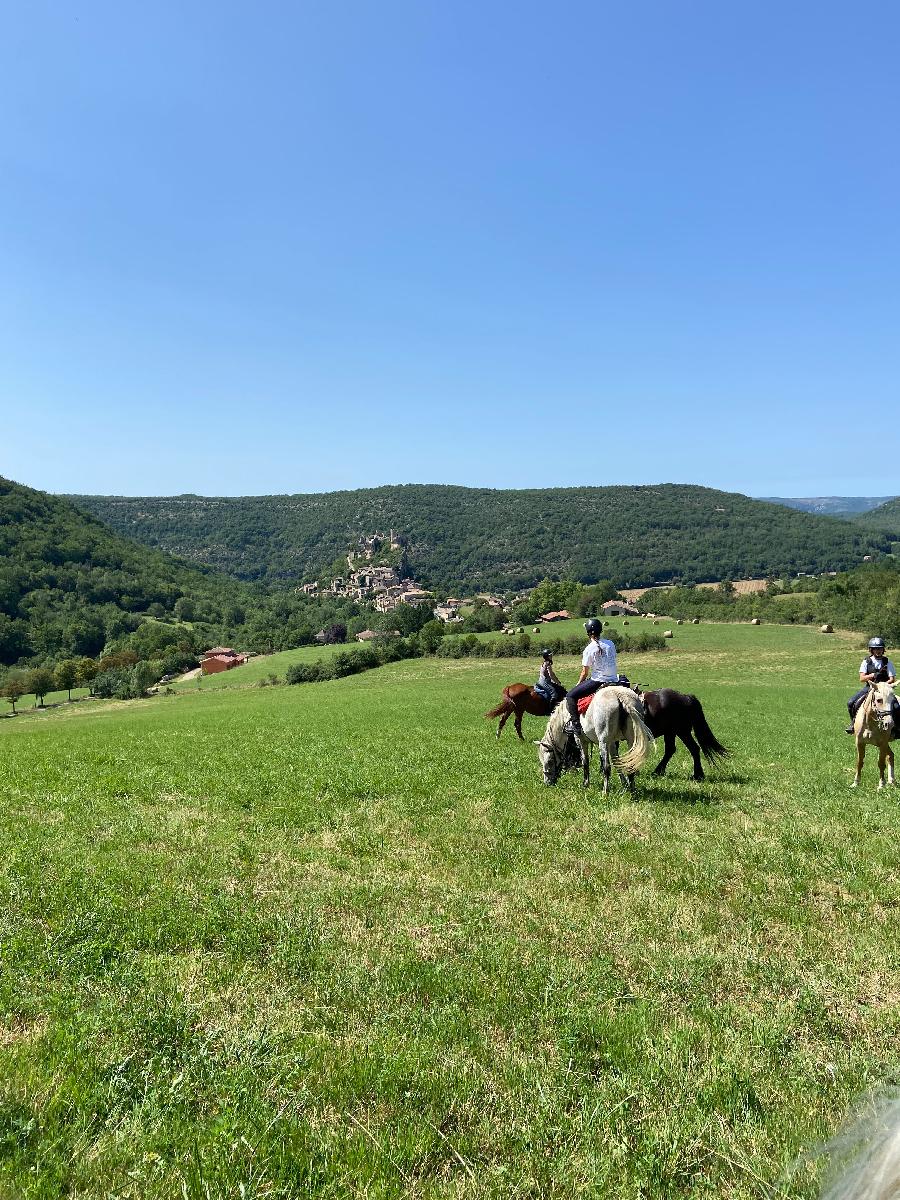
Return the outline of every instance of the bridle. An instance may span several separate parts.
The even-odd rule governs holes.
[[[550,741],[546,732],[544,738],[537,744],[551,756],[549,763],[544,765],[544,773],[548,774],[548,766],[552,766],[552,776],[551,783],[556,783],[565,768],[565,742],[562,750],[557,745]]]
[[[894,724],[893,718],[892,691],[884,698],[878,689],[879,684],[871,684],[870,688],[869,701],[869,711],[876,721],[881,732],[886,733],[892,729]],[[879,707],[879,701],[886,700],[886,708]]]
[[[566,770],[574,769],[583,764],[577,740],[573,735],[562,732],[561,736],[562,742],[561,746],[551,740],[551,734],[545,730],[545,736],[536,744],[550,755],[550,759],[543,769],[546,776],[552,772],[552,776],[548,781],[545,777],[545,783],[555,784]],[[593,746],[589,741],[589,752],[593,751]]]

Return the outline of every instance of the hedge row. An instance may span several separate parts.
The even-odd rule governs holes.
[[[286,683],[291,684],[319,682],[341,678],[400,660],[426,656],[433,648],[413,635],[408,638],[384,638],[365,646],[337,653],[330,660],[295,664],[286,671]],[[432,651],[437,657],[520,658],[533,657],[544,647],[556,654],[581,654],[585,644],[583,637],[553,638],[539,642],[533,641],[526,633],[514,638],[483,639],[472,635],[443,637]],[[632,635],[617,631],[611,637],[620,653],[636,653],[667,648],[662,635],[643,630]]]

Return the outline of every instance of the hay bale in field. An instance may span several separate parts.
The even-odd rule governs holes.
[[[824,634],[831,634],[834,632],[833,628],[830,624],[826,623],[820,626],[820,632]]]
[[[624,619],[622,623],[623,623],[623,626],[629,624],[629,621],[626,619]]]
[[[658,619],[654,619],[653,623],[655,626],[659,624],[660,623]]]
[[[538,626],[534,626],[532,632],[536,634],[540,632],[539,628]]]
[[[681,625],[683,624],[683,620],[682,619],[678,619],[676,622],[676,624],[680,626]]]
[[[663,634],[663,638],[670,639],[674,637],[673,630],[666,630]]]
[[[759,618],[753,618],[749,624],[757,626],[761,624],[761,622]]]
[[[696,617],[692,619],[692,624],[697,625],[700,623],[700,619]]]

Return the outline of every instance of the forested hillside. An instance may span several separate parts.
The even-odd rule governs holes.
[[[50,662],[126,649],[145,659],[167,647],[181,646],[187,654],[225,639],[239,648],[262,650],[280,649],[310,641],[317,629],[330,622],[348,620],[359,612],[357,605],[284,594],[265,594],[263,590],[126,540],[63,499],[0,478],[0,664]]]
[[[666,580],[701,581],[743,576],[836,570],[853,566],[866,555],[890,550],[889,536],[832,518],[812,515],[734,494],[693,486],[668,484],[656,486],[521,490],[490,490],[438,485],[409,485],[311,495],[223,498],[184,496],[169,498],[69,497],[122,534],[247,580],[290,581],[313,578],[342,556],[358,534],[395,529],[408,538],[408,563],[417,580],[437,589],[520,588],[548,576],[568,576],[588,582],[607,577],[620,586],[638,586]]]
[[[857,523],[868,531],[876,531],[889,533],[894,539],[900,539],[900,498],[895,498],[873,509],[854,518]]]

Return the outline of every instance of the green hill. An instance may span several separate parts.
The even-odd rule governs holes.
[[[567,575],[586,581],[609,577],[620,586],[638,586],[668,580],[700,581],[734,577],[843,569],[890,548],[890,538],[878,530],[698,486],[664,484],[659,486],[516,490],[492,490],[439,485],[408,485],[310,495],[209,498],[189,495],[165,498],[71,496],[74,502],[126,536],[246,580],[289,581],[314,578],[332,564],[360,534],[396,530],[408,538],[407,560],[415,578],[437,589],[520,588],[545,577]]]
[[[900,540],[900,497],[891,500],[867,512],[854,516],[854,522],[872,532],[877,531],[887,533],[895,540]]]
[[[125,539],[63,499],[0,478],[0,665],[29,659],[96,655],[110,642],[136,629],[144,620],[186,613],[195,621],[219,627],[227,623],[228,609],[248,600],[251,591],[245,585]]]

